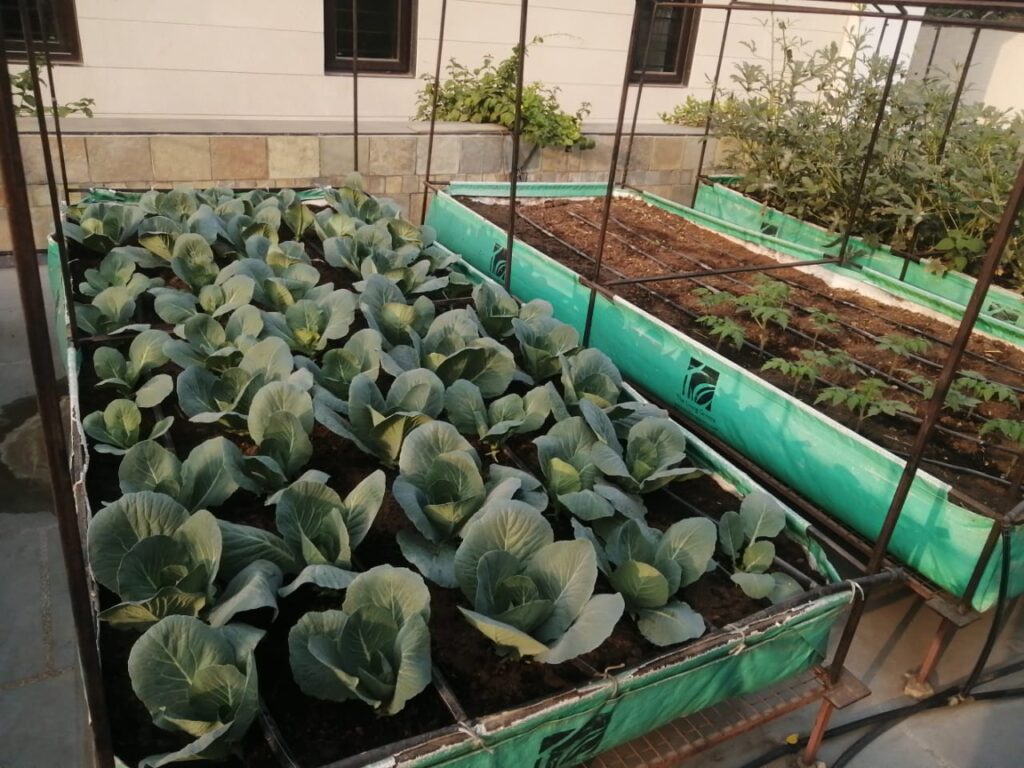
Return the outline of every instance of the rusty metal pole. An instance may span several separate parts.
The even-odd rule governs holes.
[[[504,266],[503,284],[506,291],[510,291],[512,268],[512,259],[515,237],[520,148],[522,113],[522,96],[524,84],[526,49],[526,34],[529,0],[521,0],[520,7],[519,41],[517,48],[516,98],[512,130],[512,151],[510,175],[509,215]]]
[[[595,259],[594,284],[591,289],[583,336],[583,346],[589,346],[593,317],[596,305],[597,287],[599,283],[607,232],[615,186],[616,171],[623,132],[636,40],[639,29],[639,6],[634,6],[634,11],[631,31],[627,48],[623,79],[617,118],[616,130],[614,135],[606,190],[602,212],[602,217]]]
[[[56,95],[56,90],[49,38],[49,17],[46,7],[46,0],[37,0],[36,7],[39,20],[42,42],[42,47],[48,78],[52,115],[54,123],[54,133],[57,143],[59,165],[61,170],[62,188],[65,202],[70,203],[69,183],[67,173],[59,106]]]
[[[431,111],[427,150],[423,199],[421,207],[420,224],[424,225],[427,209],[427,200],[431,178],[432,163],[439,95],[442,53],[444,40],[447,4],[447,0],[441,0],[439,32],[434,77],[434,88],[432,96]]]
[[[879,137],[894,79],[908,23],[905,18],[901,24],[894,52],[890,63],[875,122],[870,137],[850,208],[848,219],[841,241],[838,255],[841,265],[845,263],[848,245],[860,216],[860,208],[863,198],[863,192],[867,179],[868,171],[874,158],[875,148]]]
[[[700,185],[713,118],[713,112],[716,102],[725,50],[728,35],[731,21],[732,8],[726,10],[726,16],[723,29],[708,108],[708,112],[706,117],[697,167],[694,172],[692,193],[690,207],[695,205]]]
[[[352,77],[353,99],[353,170],[359,173],[359,115],[358,82],[358,63],[359,59],[358,48],[358,0],[352,0],[351,22],[352,26],[351,42],[352,48]]]
[[[1024,202],[1024,162],[1022,162],[996,232],[990,244],[972,293],[929,402],[868,563],[865,573],[871,575],[878,572],[885,558],[886,552],[931,434],[940,416],[944,402],[985,300],[1003,252],[1015,226]],[[866,600],[855,602],[838,644],[829,671],[831,683],[838,681],[864,611]],[[827,723],[831,715],[832,705],[825,700],[817,724]],[[810,742],[803,755],[803,760],[806,765],[814,759]]]
[[[68,258],[62,224],[62,218],[56,183],[44,106],[42,98],[38,66],[36,60],[30,15],[27,0],[19,0],[19,10],[22,27],[25,34],[24,39],[31,74],[33,90],[36,106],[36,114],[46,175],[54,229],[54,238],[56,242],[62,266],[61,272],[65,295],[65,303],[70,319],[69,333],[73,342],[77,341],[78,331],[73,298],[73,285],[70,274]],[[54,91],[51,74],[50,90],[52,95]],[[56,101],[54,97],[54,114],[56,115]]]
[[[7,197],[7,212],[19,284],[20,296],[40,417],[45,438],[50,482],[67,576],[86,701],[89,712],[94,759],[97,768],[113,768],[113,756],[90,592],[87,583],[86,562],[74,504],[69,462],[47,321],[31,220],[31,216],[8,69],[6,50],[0,45],[0,152],[0,171]]]
[[[966,84],[968,75],[980,36],[981,28],[974,28],[971,40],[954,94],[952,104],[946,120],[937,153],[937,162],[941,162],[944,156],[948,139]]]
[[[637,90],[629,135],[629,141],[624,160],[620,185],[626,186],[638,119],[638,115],[647,72],[647,67],[657,6],[657,0],[649,0],[652,6],[650,22],[648,26],[637,86]],[[646,0],[636,0],[641,3]]]

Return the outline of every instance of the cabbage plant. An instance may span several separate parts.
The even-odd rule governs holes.
[[[394,465],[407,435],[418,426],[434,419],[441,413],[444,403],[444,385],[434,373],[425,369],[413,369],[396,376],[385,397],[369,374],[359,373],[351,382],[348,402],[343,404],[348,412],[347,419],[332,408],[327,400],[319,397],[314,405],[317,420],[333,432],[353,442],[363,451],[375,456],[388,466]]]
[[[360,700],[383,714],[392,715],[402,710],[407,702],[425,689],[431,682],[431,661],[429,629],[430,595],[422,579],[410,570],[383,564],[357,576],[347,588],[341,610],[306,613],[289,632],[289,661],[295,681],[306,695],[331,701]]]
[[[182,338],[169,340],[164,347],[164,351],[173,362],[182,368],[197,366],[219,374],[237,365],[242,357],[244,348],[255,343],[255,339],[247,334],[231,335],[223,325],[211,316],[203,313],[197,313],[183,322],[176,330]]]
[[[86,269],[84,273],[85,281],[79,284],[79,291],[85,296],[94,297],[104,290],[111,287],[125,287],[133,298],[137,298],[140,294],[152,288],[162,286],[164,280],[157,278],[150,278],[136,271],[137,262],[125,249],[117,248],[108,253],[101,261],[98,268]]]
[[[536,381],[543,381],[559,375],[563,371],[562,359],[577,350],[579,343],[579,334],[573,327],[545,314],[537,314],[527,319],[519,317],[512,320],[512,329],[518,343],[518,357],[521,367]]]
[[[424,296],[419,296],[410,304],[399,287],[382,275],[371,275],[365,281],[359,296],[359,306],[369,326],[381,333],[388,346],[412,343],[413,336],[422,336],[426,334],[435,316],[434,302]]]
[[[313,300],[301,299],[289,305],[284,313],[272,312],[264,313],[265,334],[284,339],[294,351],[307,355],[315,355],[323,351],[330,342],[343,338],[347,335],[354,319],[356,302],[354,295],[347,290],[339,289]]]
[[[314,422],[313,402],[305,388],[288,381],[274,381],[260,386],[252,400],[247,419],[248,431],[259,452],[242,458],[243,486],[256,493],[267,493],[281,489],[309,462],[313,453],[313,447],[309,436],[312,431]]]
[[[183,323],[201,311],[214,318],[220,318],[244,307],[254,310],[250,305],[256,289],[255,281],[249,275],[237,274],[221,281],[202,287],[197,295],[191,292],[167,288],[151,290],[154,296],[154,309],[159,317],[166,322],[175,325]]]
[[[115,347],[99,347],[93,352],[92,360],[99,387],[112,389],[122,397],[131,397],[140,408],[150,408],[162,402],[173,389],[173,381],[168,374],[159,374],[146,378],[151,371],[167,363],[168,359],[163,349],[169,337],[165,331],[149,329],[141,332],[130,343],[127,357]]]
[[[623,381],[619,370],[603,352],[594,348],[586,348],[569,357],[562,356],[562,381],[565,403],[571,407],[577,406],[582,399],[590,400],[601,408],[607,408],[618,402]]]
[[[394,346],[385,360],[386,366],[393,363],[391,369],[397,372],[422,366],[434,371],[446,386],[450,386],[461,378],[477,386],[484,398],[496,398],[505,392],[516,374],[516,365],[512,351],[498,340],[480,336],[480,329],[473,316],[466,309],[456,309],[443,313],[432,322],[424,338],[411,337],[411,345]]]
[[[676,480],[693,478],[702,475],[701,471],[693,467],[678,467],[686,458],[686,437],[681,427],[668,417],[644,418],[630,427],[626,439],[625,451],[620,443],[617,432],[609,416],[590,400],[582,400],[579,405],[584,418],[598,439],[591,449],[591,459],[600,472],[630,493],[645,494],[661,488]]]
[[[232,429],[240,429],[246,422],[251,403],[258,390],[273,382],[292,381],[300,389],[307,389],[311,383],[309,372],[303,371],[301,376],[293,376],[294,360],[284,340],[272,337],[253,344],[241,354],[236,366],[216,373],[198,365],[190,365],[178,376],[176,384],[179,406],[191,421],[202,423],[217,421]]]
[[[171,267],[177,277],[190,286],[193,291],[197,292],[204,286],[213,284],[219,272],[219,268],[215,262],[213,250],[210,245],[203,236],[195,233],[186,233],[176,239],[172,250]]]
[[[675,644],[701,636],[705,630],[704,620],[689,605],[674,598],[679,589],[695,582],[711,567],[716,543],[716,527],[711,521],[701,518],[680,520],[663,532],[652,528],[637,520],[626,520],[603,526],[602,538],[574,520],[573,525],[577,538],[591,542],[597,551],[598,565],[613,587],[623,596],[627,610],[636,618],[641,633],[653,644],[663,646]]]
[[[543,426],[551,412],[552,395],[558,396],[547,386],[534,388],[524,395],[512,394],[506,395],[486,404],[478,386],[462,378],[450,385],[445,394],[445,409],[448,420],[463,434],[473,436],[490,445],[495,450],[512,436],[536,432]]]
[[[594,448],[601,442],[583,417],[573,416],[557,423],[544,435],[534,439],[539,463],[548,488],[559,504],[581,520],[588,521],[611,517],[617,512],[630,518],[641,519],[646,515],[643,503],[637,496],[629,494],[607,481],[595,460]]]
[[[247,625],[237,624],[215,628],[189,616],[171,616],[151,627],[133,646],[127,663],[133,691],[146,707],[155,725],[165,730],[189,734],[194,740],[175,752],[150,756],[141,761],[140,768],[157,768],[177,762],[225,758],[243,740],[259,710],[257,667],[253,653],[264,632]]]
[[[383,471],[378,470],[365,478],[342,500],[338,493],[322,482],[299,480],[283,490],[278,497],[275,514],[275,524],[280,535],[255,527],[220,521],[224,544],[223,571],[232,577],[254,560],[264,560],[274,564],[287,574],[297,574],[289,584],[280,590],[281,597],[289,595],[305,583],[331,589],[345,589],[356,575],[352,571],[352,553],[365,537],[382,504],[386,489],[386,479]]]
[[[756,599],[769,599],[773,602],[779,602],[803,591],[801,586],[792,577],[782,573],[768,573],[774,562],[776,551],[774,543],[769,540],[782,533],[786,525],[786,512],[773,496],[756,489],[742,500],[739,511],[731,510],[724,513],[720,519],[718,533],[719,546],[729,562],[732,580],[750,597]]]
[[[142,413],[133,401],[126,399],[115,399],[108,404],[103,411],[96,411],[85,416],[83,420],[83,428],[86,434],[95,441],[92,446],[97,452],[120,455],[143,439],[154,440],[166,433],[173,423],[173,417],[169,416],[159,420],[153,426],[147,439],[141,437]]]
[[[123,245],[135,235],[144,214],[138,206],[128,204],[99,202],[87,205],[83,208],[73,208],[69,210],[69,218],[78,215],[78,222],[66,221],[63,226],[64,233],[71,240],[79,243],[94,252],[105,254],[117,246]]]
[[[455,556],[455,572],[459,587],[474,609],[459,608],[470,624],[498,645],[499,652],[551,664],[561,663],[595,649],[611,634],[625,607],[621,594],[593,594],[598,571],[594,546],[587,540],[555,542],[551,526],[537,509],[516,501],[501,501],[489,504],[469,526]]]
[[[183,461],[156,441],[148,440],[137,443],[126,451],[118,469],[119,484],[123,494],[150,491],[167,495],[188,509],[195,510],[221,505],[247,481],[241,473],[241,453],[236,445],[223,437],[215,437],[198,444]]]
[[[146,330],[149,326],[143,323],[133,323],[136,311],[136,297],[131,288],[123,286],[112,286],[102,290],[94,296],[89,304],[75,302],[75,316],[78,327],[87,333],[93,335],[109,335],[126,332]]]
[[[480,470],[480,459],[476,452],[451,424],[443,422],[429,422],[410,432],[401,449],[399,460],[400,474],[393,484],[393,495],[415,528],[399,531],[398,542],[403,554],[426,578],[444,587],[456,587],[454,562],[457,537],[485,502],[500,498],[508,499],[520,488],[519,479],[509,478],[488,490]]]
[[[127,493],[95,514],[88,528],[87,543],[90,567],[97,581],[118,596],[121,602],[101,612],[100,618],[120,628],[142,629],[166,616],[177,614],[196,616],[212,600],[221,554],[221,538],[216,519],[204,509],[191,513],[167,494],[144,491]]]
[[[379,332],[367,327],[356,332],[347,339],[342,347],[333,347],[323,353],[320,364],[304,357],[296,357],[296,364],[312,372],[316,385],[342,401],[348,400],[351,383],[357,375],[364,374],[372,380],[376,382],[380,369],[383,340]]]

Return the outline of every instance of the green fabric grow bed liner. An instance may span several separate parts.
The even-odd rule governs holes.
[[[693,208],[647,193],[641,193],[641,197],[652,204],[713,230],[800,259],[813,259],[838,255],[840,235],[769,207],[713,179],[701,185]],[[930,273],[920,263],[908,262],[905,276],[900,279],[905,260],[893,254],[887,246],[875,247],[858,238],[851,238],[848,249],[856,268],[829,264],[828,269],[873,285],[901,298],[959,320],[976,284],[974,278],[958,272],[949,272],[942,276]],[[1018,293],[993,285],[988,291],[977,325],[978,329],[1004,341],[1024,346],[1024,298]]]
[[[842,580],[818,544],[807,535],[808,523],[787,508],[787,532],[805,551],[824,584],[783,603],[766,609],[724,629],[715,629],[700,639],[646,661],[633,668],[541,700],[338,761],[322,768],[353,768],[357,766],[447,766],[462,768],[568,768],[674,720],[725,700],[762,690],[804,673],[824,660],[830,634],[861,587]],[[67,346],[71,411],[72,475],[76,482],[76,510],[82,535],[92,515],[85,489],[88,453],[82,428],[78,376],[81,357],[67,335],[67,315],[62,311],[58,327]],[[759,488],[755,481],[688,431],[688,457],[713,474],[722,486],[743,495]],[[51,275],[61,275],[60,254],[52,239],[47,252]],[[475,281],[491,279],[465,262],[461,269]],[[59,306],[63,307],[63,282],[57,278],[50,282]],[[93,621],[97,622],[98,605],[94,605]]]
[[[609,355],[629,379],[675,407],[868,540],[876,539],[905,462],[890,453],[625,300],[597,296],[591,342]],[[918,472],[890,545],[889,554],[956,596],[963,595],[993,522],[950,500],[950,486],[925,472]],[[455,200],[453,196],[496,197],[508,185],[459,183],[434,198],[426,221],[437,230],[440,242],[480,269],[497,276],[504,267],[502,255],[507,233]],[[514,247],[511,289],[522,300],[541,298],[553,303],[556,315],[582,332],[591,291],[579,283],[578,274],[519,240]],[[604,193],[603,185],[521,184],[518,193],[524,197],[573,197]],[[993,605],[997,597],[1000,553],[992,556],[971,603],[982,612]],[[1024,593],[1024,525],[1015,528],[1010,595]]]

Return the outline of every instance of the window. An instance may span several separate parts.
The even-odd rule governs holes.
[[[358,17],[358,73],[412,74],[415,0],[356,0]],[[326,67],[327,71],[352,72],[352,26],[353,0],[325,0],[325,43]]]
[[[644,83],[687,84],[690,76],[699,19],[699,8],[659,8],[652,21],[653,2],[641,0],[642,4],[639,12],[638,27],[633,59],[633,82],[639,82],[641,70],[645,70]],[[644,55],[646,50],[647,56],[644,68]],[[648,35],[650,31],[650,41],[648,47]]]
[[[74,0],[45,0],[42,4],[45,12],[49,13],[46,26],[49,34],[50,55],[54,61],[65,62],[81,62],[81,54]],[[0,23],[3,31],[5,48],[9,59],[16,61],[26,61],[26,52],[18,0],[0,0]],[[43,39],[36,8],[36,0],[26,0],[33,33],[33,40],[37,51],[41,56]]]

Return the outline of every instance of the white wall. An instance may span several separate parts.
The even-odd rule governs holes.
[[[88,96],[96,100],[96,114],[107,117],[257,118],[264,119],[342,118],[351,115],[351,76],[323,74],[323,0],[292,0],[282,3],[235,0],[76,0],[84,64],[57,68],[57,96],[63,101]],[[526,76],[561,88],[563,107],[572,112],[581,101],[592,102],[591,120],[615,120],[633,7],[633,0],[531,0],[527,36],[544,35],[548,41],[530,51]],[[449,0],[444,57],[475,65],[488,52],[504,58],[518,37],[518,0]],[[433,73],[441,0],[418,0],[416,77],[360,77],[360,118],[368,120],[406,120],[412,115],[422,73]],[[691,93],[706,97],[716,62],[725,11],[703,10],[690,87],[646,86],[640,119],[650,122]],[[738,42],[757,38],[765,51],[771,38],[767,14],[734,13],[723,71],[723,81],[748,53]],[[815,46],[841,39],[846,16],[807,15],[795,20],[795,29]]]
[[[1024,33],[983,30],[980,34],[965,86],[964,99],[971,102],[982,101],[1001,109],[1024,110],[1024,89],[1019,78],[1024,62]],[[958,81],[973,33],[972,29],[947,27],[940,30],[928,76],[945,76],[954,84]],[[911,68],[911,76],[923,76],[938,28],[925,24],[917,41]]]

